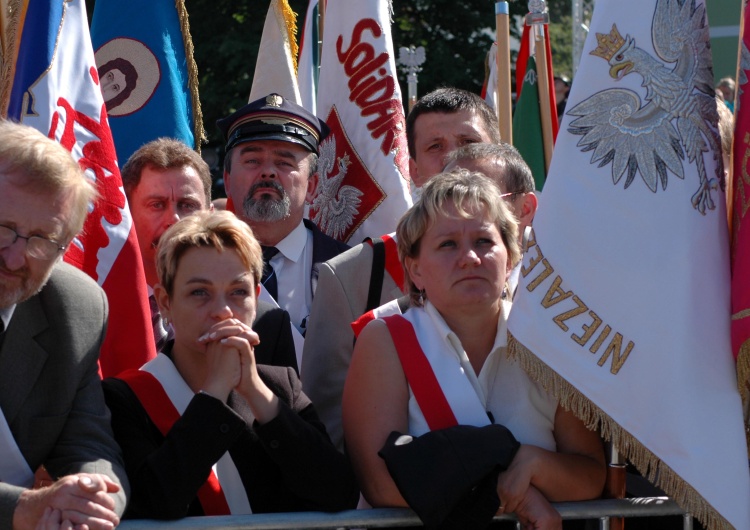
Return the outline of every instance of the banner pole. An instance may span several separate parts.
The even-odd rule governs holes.
[[[545,163],[545,174],[548,174],[554,147],[552,127],[552,118],[549,95],[550,91],[549,82],[547,75],[547,59],[544,33],[545,29],[544,24],[536,24],[534,30],[535,50],[537,69],[537,73],[540,110],[540,116],[542,128]]]
[[[497,104],[498,120],[501,138],[504,142],[512,144],[512,104],[510,70],[509,11],[509,3],[505,1],[495,2],[496,26],[496,37],[497,47],[496,62],[498,79],[497,86]]]
[[[526,16],[525,24],[531,26],[534,44],[534,51],[537,69],[537,85],[545,164],[545,175],[548,175],[554,144],[554,138],[552,122],[552,113],[550,103],[550,91],[546,47],[546,26],[549,22],[549,16],[546,9],[546,1],[529,2],[529,12]]]

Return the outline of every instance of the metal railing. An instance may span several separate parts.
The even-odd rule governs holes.
[[[122,530],[159,530],[168,528],[172,530],[204,529],[219,530],[241,530],[245,529],[262,530],[334,530],[344,528],[374,528],[419,527],[423,524],[412,510],[404,508],[377,508],[379,509],[351,510],[335,513],[313,512],[304,512],[211,517],[190,517],[178,520],[163,521],[147,520],[126,520],[118,527]],[[553,504],[564,520],[583,519],[598,519],[600,530],[609,530],[609,517],[634,517],[683,516],[683,530],[692,530],[692,518],[688,515],[673,501],[666,497],[647,497],[643,498],[608,499],[580,502],[566,502]],[[515,521],[515,517],[511,515],[495,516],[495,521]]]

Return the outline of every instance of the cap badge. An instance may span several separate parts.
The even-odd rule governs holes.
[[[283,103],[283,99],[280,95],[276,94],[272,94],[266,97],[266,104],[273,107],[281,107],[282,103]]]

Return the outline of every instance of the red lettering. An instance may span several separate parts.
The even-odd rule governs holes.
[[[97,280],[98,250],[109,245],[109,237],[103,225],[103,220],[112,225],[119,225],[122,221],[121,210],[125,208],[126,202],[121,188],[122,184],[116,161],[113,138],[109,129],[106,125],[106,112],[103,104],[98,121],[91,117],[74,109],[68,100],[59,97],[57,104],[65,112],[65,122],[59,143],[71,152],[78,142],[76,135],[76,125],[88,131],[99,139],[86,142],[82,148],[82,155],[78,162],[82,170],[93,172],[96,178],[96,186],[100,196],[87,216],[80,240],[84,246],[84,250],[75,244],[69,247],[67,259],[76,263],[93,278]],[[60,122],[61,111],[55,111],[48,136],[54,139]],[[95,76],[97,70],[93,69],[91,75]]]
[[[357,95],[354,100],[362,111],[363,117],[373,112],[366,112],[366,107],[389,100],[393,97],[395,90],[395,83],[392,77],[383,77],[372,83],[359,93]]]
[[[336,41],[337,56],[344,69],[345,74],[349,79],[347,83],[350,91],[349,99],[359,107],[362,116],[375,116],[367,125],[372,138],[381,140],[380,149],[384,156],[394,152],[396,167],[405,178],[408,165],[408,151],[404,128],[404,115],[401,102],[394,98],[396,85],[395,80],[383,67],[390,61],[387,51],[375,56],[375,49],[372,44],[363,41],[363,33],[369,30],[376,39],[382,35],[382,30],[374,19],[362,19],[353,28],[351,42],[348,48],[344,51],[343,36],[339,36]]]
[[[366,75],[377,72],[376,70],[386,64],[388,60],[388,54],[384,52],[380,54],[377,58],[364,65],[356,72],[351,76],[348,84],[350,91],[354,91],[355,87],[359,88],[359,86],[366,85],[376,78],[375,76],[371,76],[366,81],[361,82]],[[370,47],[370,48],[374,55],[374,48]],[[385,73],[383,70],[380,75]]]
[[[336,49],[338,58],[341,63],[344,63],[351,52],[353,47],[357,45],[361,40],[362,34],[365,30],[369,29],[376,38],[382,34],[380,27],[374,19],[362,19],[354,26],[352,37],[352,47],[346,51],[342,51],[343,36],[338,36],[336,43]]]

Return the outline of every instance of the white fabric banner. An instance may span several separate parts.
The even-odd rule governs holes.
[[[310,112],[317,115],[317,81],[319,62],[318,58],[319,54],[318,10],[318,0],[310,0],[306,14],[299,50],[297,78],[301,99],[301,105]]]
[[[709,528],[750,528],[750,477],[742,414],[730,344],[729,269],[727,223],[721,167],[707,22],[704,1],[650,0],[619,1],[605,0],[597,3],[581,63],[572,88],[544,192],[545,198],[534,220],[534,233],[525,253],[520,282],[509,323],[511,347],[534,377],[541,379],[583,420],[601,423],[603,432],[642,472]]]
[[[398,220],[411,205],[409,192],[408,153],[401,93],[397,79],[387,0],[329,0],[326,5],[321,66],[318,89],[317,115],[326,121],[333,133],[321,144],[317,194],[310,210],[310,217],[328,236],[357,245],[366,237],[377,237],[395,230]]]
[[[276,92],[285,98],[301,105],[301,101],[294,64],[296,57],[293,58],[291,42],[287,23],[284,15],[285,9],[290,17],[293,13],[286,0],[271,0],[265,21],[258,53],[252,85],[248,101],[251,102]]]

